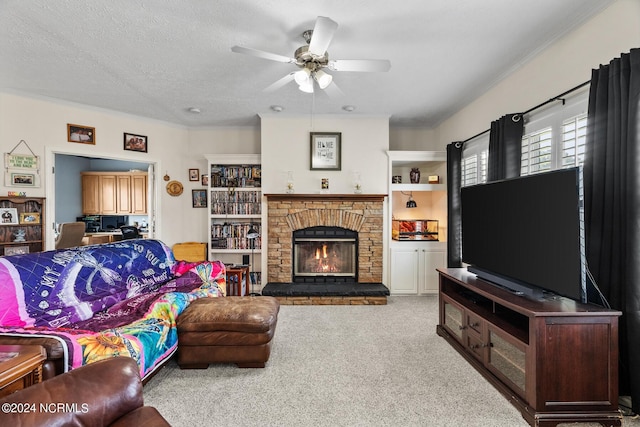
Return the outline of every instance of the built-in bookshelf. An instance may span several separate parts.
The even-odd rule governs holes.
[[[250,264],[250,277],[254,285],[261,285],[261,243],[262,229],[261,225],[262,209],[261,168],[259,155],[207,155],[209,178],[208,198],[209,250],[209,259],[222,261],[228,264],[242,265]],[[258,237],[248,238],[249,230],[256,232]]]

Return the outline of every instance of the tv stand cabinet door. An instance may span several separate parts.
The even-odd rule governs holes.
[[[538,350],[536,377],[536,402],[529,402],[537,411],[544,412],[573,411],[579,412],[618,411],[618,371],[617,367],[618,349],[618,318],[614,316],[583,316],[581,317],[549,317],[538,319],[537,325],[539,329]]]
[[[462,306],[440,293],[440,325],[449,332],[450,336],[456,339],[460,344],[464,345],[465,335],[464,333],[465,325],[464,321],[465,317],[465,310]]]

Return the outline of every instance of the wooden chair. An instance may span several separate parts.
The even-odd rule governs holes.
[[[60,224],[59,233],[55,243],[55,249],[61,249],[81,246],[85,231],[85,222],[74,222],[72,223],[64,223]]]

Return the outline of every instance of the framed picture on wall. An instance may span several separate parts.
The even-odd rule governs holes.
[[[10,186],[23,186],[32,187],[36,186],[36,174],[32,173],[18,173],[12,172],[10,175]]]
[[[310,135],[310,170],[330,170],[341,171],[341,133],[331,132],[312,132]]]
[[[199,181],[200,178],[199,169],[189,169],[189,181]]]
[[[194,189],[196,190],[192,190],[192,207],[195,208],[206,208],[207,206],[207,198],[206,189]]]
[[[147,152],[147,137],[142,135],[138,135],[129,133],[124,133],[124,150],[142,152]]]
[[[95,128],[81,125],[71,124],[67,124],[67,130],[68,142],[80,143],[89,144],[95,145]]]

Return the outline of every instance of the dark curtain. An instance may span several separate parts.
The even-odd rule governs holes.
[[[503,179],[512,178],[520,176],[522,143],[522,139],[524,128],[524,121],[521,114],[509,114],[491,123],[489,144],[488,163],[488,181],[494,181]]]
[[[447,266],[450,268],[457,268],[462,267],[462,238],[461,215],[461,207],[460,192],[462,180],[461,166],[463,146],[463,142],[455,142],[447,145],[447,199],[448,203],[447,216],[447,222],[448,226],[447,235]]]
[[[640,70],[640,49],[635,49],[592,72],[589,100],[584,171],[585,223],[586,251],[588,266],[597,284],[613,309],[621,310],[619,341],[620,357],[620,394],[632,396],[633,412],[640,413],[640,175],[638,171],[640,164],[639,136]]]

